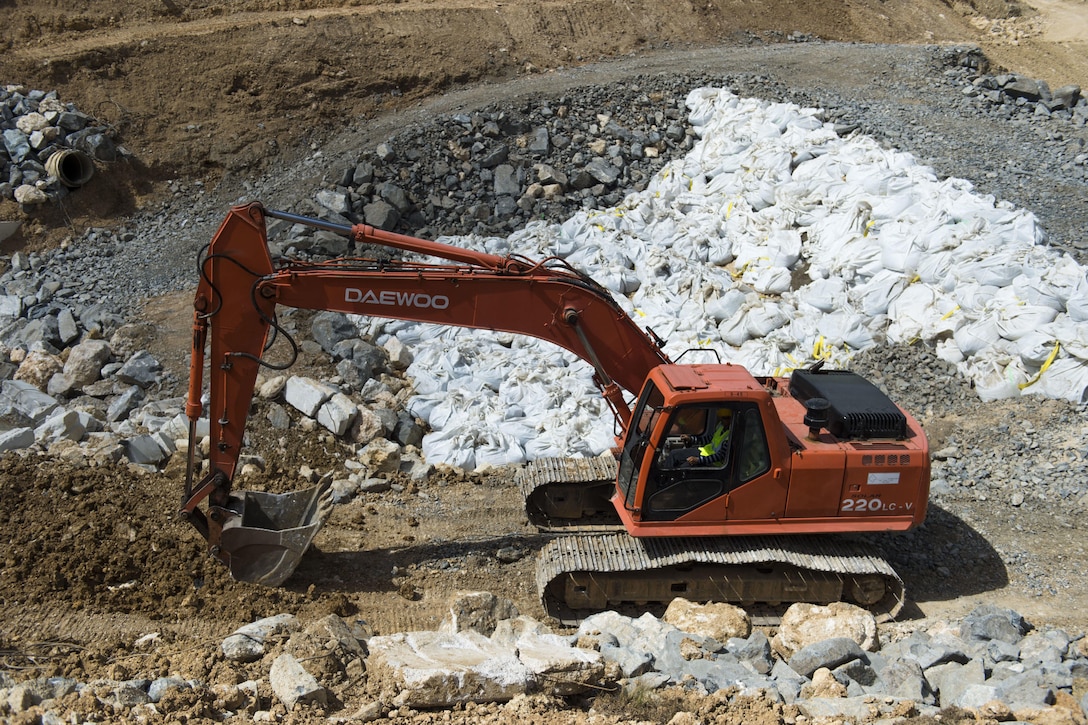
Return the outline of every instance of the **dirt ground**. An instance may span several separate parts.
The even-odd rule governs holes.
[[[27,217],[10,202],[0,203],[0,217],[26,221],[16,244],[29,249],[52,244],[89,226],[104,226],[160,198],[169,179],[219,180],[261,173],[273,158],[288,160],[307,153],[311,144],[345,123],[357,124],[466,83],[524,77],[595,60],[688,45],[782,42],[795,30],[830,40],[904,43],[975,42],[999,65],[1058,85],[1088,85],[1088,2],[1084,0],[973,0],[822,0],[815,2],[600,0],[233,0],[225,3],[196,0],[0,0],[0,82],[50,90],[119,128],[136,162],[92,195],[77,195],[64,210]],[[224,676],[214,648],[234,627],[287,610],[308,621],[330,612],[364,619],[375,634],[436,627],[451,591],[481,588],[512,599],[524,614],[544,618],[532,582],[532,555],[544,541],[527,523],[507,472],[478,476],[449,471],[380,496],[365,496],[338,508],[297,574],[279,589],[233,583],[189,526],[175,517],[184,474],[180,459],[163,475],[122,467],[94,468],[9,454],[0,459],[0,668],[82,679],[174,673],[213,682]],[[916,601],[912,616],[959,615],[981,602],[1004,604],[1029,617],[1082,631],[1088,621],[1088,586],[1038,596],[1006,572],[996,552],[1015,550],[1042,561],[1061,548],[1065,558],[1039,568],[1088,573],[1088,554],[1067,546],[1071,524],[1057,507],[1025,512],[1014,528],[987,519],[987,509],[981,503],[953,513],[934,506],[925,534],[899,544],[940,550],[959,541],[970,580],[926,569],[903,571]],[[321,472],[340,466],[344,452],[330,438],[293,431],[283,439],[256,437],[254,449],[269,461],[255,488],[297,489],[303,463]],[[150,657],[133,648],[134,639],[155,631],[171,646]],[[167,315],[174,301],[149,301],[149,309]],[[954,425],[988,425],[987,421],[965,418]]]

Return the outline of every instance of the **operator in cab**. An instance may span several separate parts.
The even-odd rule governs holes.
[[[670,435],[679,436],[685,448],[675,460],[675,465],[684,466],[717,466],[724,462],[727,456],[732,424],[732,410],[728,408],[717,409],[711,425],[707,425],[708,420],[707,409],[691,408],[679,412],[670,430]]]

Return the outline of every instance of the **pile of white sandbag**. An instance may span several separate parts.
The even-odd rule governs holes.
[[[630,195],[619,208],[578,214],[560,225],[534,224],[506,239],[457,238],[444,241],[497,253],[563,257],[607,287],[638,322],[669,341],[666,350],[673,358],[688,348],[709,348],[759,374],[782,373],[820,358],[841,366],[858,350],[880,343],[928,344],[973,381],[984,401],[1028,393],[1081,401],[1088,386],[1088,278],[1071,258],[1040,245],[1045,235],[1032,214],[973,191],[969,181],[940,178],[905,153],[889,150],[862,134],[841,138],[812,109],[739,97],[724,89],[702,88],[692,92],[687,101],[700,140],[685,158],[667,165],[644,192]],[[426,458],[471,468],[550,456],[595,455],[613,445],[614,422],[591,382],[591,368],[555,346],[529,338],[390,321],[382,330],[412,347],[417,358],[409,370],[419,390],[410,407],[434,429],[423,441]],[[689,354],[684,362],[714,361],[709,351],[698,359]]]

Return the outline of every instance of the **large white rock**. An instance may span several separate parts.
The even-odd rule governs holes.
[[[357,414],[350,428],[351,438],[354,442],[362,446],[366,446],[379,437],[383,436],[385,432],[381,418],[375,412],[360,404],[357,408]]]
[[[242,627],[226,638],[221,644],[222,653],[227,660],[239,662],[250,662],[261,658],[264,653],[264,642],[274,634],[297,631],[299,627],[299,622],[293,614],[284,613],[258,620]]]
[[[35,435],[33,429],[25,427],[20,427],[0,432],[0,452],[25,449],[31,446],[35,443]]]
[[[47,444],[60,440],[80,441],[87,434],[89,421],[94,420],[89,414],[83,411],[67,410],[60,409],[34,430],[35,438]]]
[[[292,376],[287,380],[284,392],[286,402],[309,417],[314,417],[321,406],[337,392],[335,388],[311,379],[298,376]]]
[[[382,346],[388,354],[390,367],[395,370],[405,371],[411,364],[414,358],[411,350],[398,339],[395,337],[391,337]]]
[[[686,632],[714,638],[722,642],[734,637],[747,638],[751,633],[751,620],[743,609],[727,603],[698,604],[682,598],[676,598],[671,602],[662,618],[666,622]]]
[[[600,684],[605,672],[605,662],[599,652],[570,646],[565,638],[555,634],[526,631],[516,641],[515,645],[518,658],[534,676],[537,688],[550,695],[565,696],[583,692]]]
[[[512,619],[518,616],[518,611],[514,604],[509,600],[485,591],[456,592],[450,599],[446,616],[440,626],[440,631],[450,633],[472,630],[489,637],[495,632],[497,625],[500,621]]]
[[[20,317],[23,309],[22,298],[17,295],[0,295],[0,318],[14,319]]]
[[[15,201],[23,205],[28,205],[42,204],[48,202],[49,198],[45,192],[33,185],[27,184],[22,184],[15,189],[14,194]]]
[[[63,369],[64,364],[59,357],[42,350],[31,350],[19,366],[14,375],[14,379],[28,382],[41,390],[45,390],[51,377]]]
[[[36,425],[41,423],[60,406],[59,402],[51,396],[43,392],[28,382],[15,380],[5,380],[0,383],[0,409],[9,408],[17,415],[23,416],[31,421]]]
[[[796,603],[790,606],[783,616],[778,630],[772,640],[772,648],[787,661],[800,649],[811,644],[833,638],[845,637],[853,640],[864,650],[874,652],[880,648],[875,618],[871,612],[851,604],[839,602],[825,606],[806,603]]]
[[[49,126],[49,122],[43,114],[35,111],[21,115],[16,119],[15,124],[18,129],[26,134],[30,134],[35,131],[39,131]]]
[[[278,699],[290,710],[298,703],[307,703],[316,702],[323,705],[327,703],[327,692],[293,655],[285,653],[280,655],[274,660],[269,672],[269,682]]]
[[[369,657],[367,661],[368,685],[374,692],[397,706],[424,707],[447,707],[466,702],[504,702],[527,691],[534,680],[533,672],[510,650],[473,631],[449,633],[423,631],[373,637],[368,640]]]
[[[399,469],[401,460],[400,447],[395,443],[384,438],[376,438],[358,452],[357,457],[360,463],[368,470],[371,475],[397,473]]]
[[[340,436],[346,433],[358,413],[357,405],[347,396],[342,393],[337,392],[319,408],[316,418],[318,422],[335,435]]]
[[[109,360],[112,354],[109,344],[103,340],[92,339],[82,342],[71,348],[63,369],[64,373],[72,379],[73,387],[80,388],[96,381],[100,378],[102,368]]]

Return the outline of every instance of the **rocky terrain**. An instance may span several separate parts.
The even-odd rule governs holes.
[[[33,111],[69,135],[88,127],[112,143],[69,140],[95,160],[96,178],[75,190],[34,183],[35,166],[7,162],[5,197],[28,184],[46,197],[0,207],[20,228],[5,241],[3,431],[0,486],[5,533],[0,581],[3,717],[15,722],[217,720],[229,714],[288,722],[386,718],[408,721],[674,722],[917,721],[1027,718],[1041,722],[1078,722],[1084,688],[1085,552],[1076,531],[1086,506],[1083,405],[1029,396],[987,405],[925,346],[869,350],[853,363],[923,421],[935,452],[932,508],[926,526],[907,534],[873,538],[905,580],[911,601],[898,622],[881,625],[880,648],[852,630],[845,641],[811,638],[818,654],[769,644],[788,627],[672,634],[664,623],[616,618],[577,632],[552,625],[566,658],[578,643],[588,665],[566,691],[524,657],[511,667],[534,672],[479,705],[448,695],[441,703],[413,701],[385,647],[403,631],[487,638],[499,660],[547,635],[526,619],[472,627],[457,624],[455,591],[491,591],[523,615],[548,624],[532,583],[532,555],[545,541],[527,525],[508,470],[471,473],[426,464],[415,449],[421,431],[399,406],[408,388],[399,349],[338,359],[335,319],[298,314],[283,318],[304,345],[291,375],[335,384],[369,410],[371,425],[337,435],[284,399],[285,380],[267,379],[254,421],[245,486],[285,491],[332,473],[340,503],[296,575],[278,590],[233,583],[193,531],[175,518],[184,472],[183,404],[195,259],[231,202],[250,198],[299,213],[378,224],[430,238],[449,233],[505,234],[533,219],[562,220],[579,208],[608,208],[692,144],[682,100],[697,85],[724,85],[741,94],[818,106],[844,135],[858,129],[1038,215],[1053,245],[1085,263],[1084,202],[1087,196],[1085,104],[1071,88],[1086,76],[1074,63],[1051,75],[1025,50],[1029,71],[1009,64],[1008,46],[837,44],[821,40],[975,40],[964,29],[930,38],[899,15],[888,18],[891,36],[838,37],[828,21],[798,18],[736,28],[735,45],[675,50],[597,38],[596,54],[639,47],[643,52],[622,61],[582,65],[589,51],[566,49],[562,69],[530,74],[520,60],[491,69],[520,77],[454,89],[455,74],[403,89],[375,80],[364,97],[331,113],[327,101],[349,85],[329,66],[289,92],[278,115],[252,71],[238,70],[205,122],[184,117],[159,93],[161,116],[124,93],[172,43],[225,23],[239,43],[261,27],[274,35],[308,28],[310,43],[330,42],[332,8],[291,7],[266,26],[185,3],[111,18],[93,6],[62,16],[43,3],[31,19],[16,5],[5,41],[14,54],[4,104],[5,129]],[[273,230],[276,248],[315,258],[342,252],[327,235],[296,236],[284,225]],[[240,655],[227,644],[233,631],[263,621],[261,651]],[[174,7],[175,33],[155,36],[146,27]],[[1010,13],[987,28],[1031,27],[1022,13]],[[266,134],[240,135],[238,107]],[[108,89],[109,102],[86,103],[95,84]],[[99,48],[81,47],[80,33],[99,34]],[[551,67],[531,50],[524,53],[535,70]],[[61,126],[65,114],[80,114],[80,130]],[[657,660],[633,665],[646,645]],[[940,11],[922,5],[921,26]],[[947,7],[950,28],[964,18]]]

